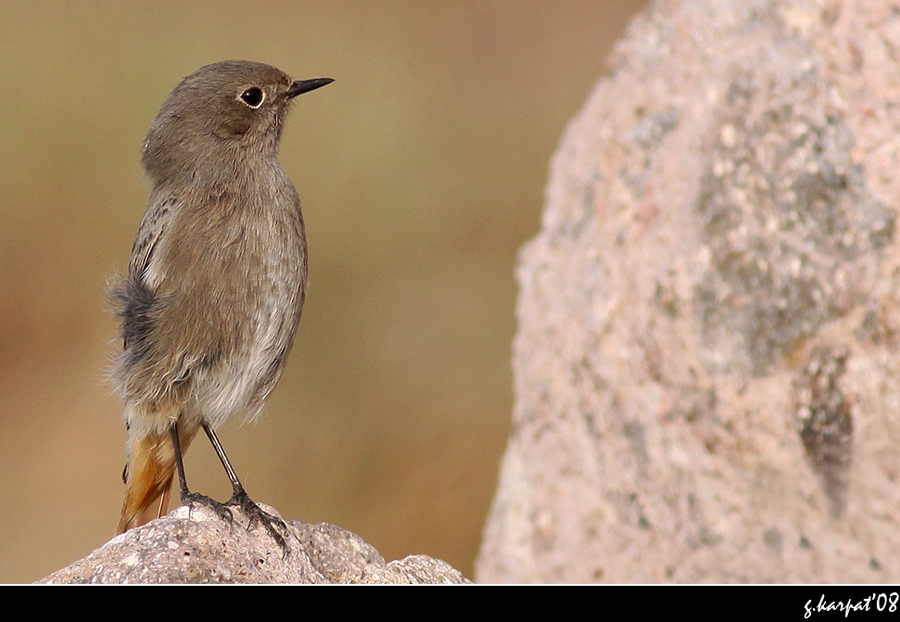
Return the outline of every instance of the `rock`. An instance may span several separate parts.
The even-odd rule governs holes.
[[[250,527],[248,517],[233,508],[233,521],[229,523],[204,506],[191,508],[181,507],[164,517],[118,536],[83,559],[43,579],[41,583],[55,584],[158,583],[248,583],[367,584],[392,583],[422,584],[429,583],[469,583],[461,574],[443,561],[419,555],[387,563],[377,551],[355,534],[328,523],[311,524],[298,521],[288,523],[290,532],[284,552],[261,525]],[[277,515],[272,507],[262,506],[267,512]]]
[[[881,0],[656,1],[635,21],[613,54],[611,76],[603,78],[568,129],[552,162],[540,234],[522,249],[517,270],[519,327],[514,346],[515,401],[513,427],[476,571],[481,582],[884,582],[900,576],[900,251],[895,233],[900,184],[900,11]]]

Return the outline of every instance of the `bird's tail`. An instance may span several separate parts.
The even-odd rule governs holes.
[[[167,431],[160,433],[154,431],[144,436],[138,436],[129,431],[126,440],[126,466],[123,476],[126,488],[117,534],[121,534],[127,530],[144,524],[167,513],[168,501],[172,482],[175,472],[175,454],[171,433]],[[185,426],[180,424],[178,428],[180,445],[182,453],[186,452],[198,429],[197,425]]]

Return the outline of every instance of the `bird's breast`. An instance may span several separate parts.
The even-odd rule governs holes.
[[[215,425],[236,414],[256,415],[279,378],[292,344],[304,301],[306,277],[306,243],[296,195],[291,187],[289,192],[249,196],[221,196],[201,204],[186,202],[173,219],[164,241],[146,272],[154,278],[160,303],[156,331],[169,354],[162,354],[171,367],[181,367],[167,377],[190,383],[191,413]]]

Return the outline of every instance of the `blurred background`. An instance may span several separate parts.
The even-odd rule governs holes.
[[[139,147],[154,113],[181,77],[210,62],[238,57],[273,64],[298,78],[333,77],[336,83],[296,101],[282,141],[281,162],[302,197],[310,249],[310,284],[296,344],[281,383],[257,423],[226,425],[219,436],[252,498],[273,505],[288,519],[331,522],[358,533],[390,560],[417,552],[445,559],[470,577],[509,429],[512,403],[509,349],[515,330],[516,250],[538,230],[548,163],[567,121],[578,112],[596,80],[607,71],[606,54],[644,1],[371,1],[275,2],[251,6],[244,2],[0,2],[0,231],[0,582],[31,582],[89,553],[113,536],[122,499],[123,433],[119,401],[104,378],[110,356],[120,348],[114,319],[106,308],[106,281],[125,268],[148,192],[139,164]],[[231,488],[207,441],[199,437],[187,457],[188,482],[194,490],[225,500]]]

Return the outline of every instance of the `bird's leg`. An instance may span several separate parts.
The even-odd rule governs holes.
[[[264,526],[274,540],[278,543],[285,555],[288,549],[283,533],[290,533],[284,521],[280,518],[266,512],[250,499],[236,475],[214,431],[204,422],[202,426],[227,473],[233,488],[232,498],[224,505],[240,507],[243,512],[249,516],[251,526],[258,521]],[[181,478],[181,471],[178,472]]]
[[[180,490],[180,496],[182,504],[191,507],[196,503],[203,505],[210,508],[218,514],[220,518],[230,523],[233,519],[232,515],[226,504],[220,503],[206,496],[196,493],[191,493],[187,486],[184,471],[183,459],[182,454],[177,426],[175,422],[171,428],[171,433],[175,456],[176,466]]]

